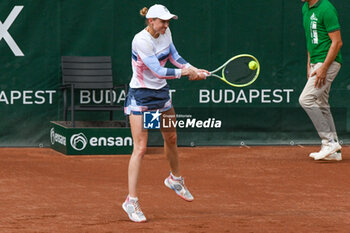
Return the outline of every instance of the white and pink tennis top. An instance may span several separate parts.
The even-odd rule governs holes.
[[[130,88],[137,88],[160,89],[167,84],[166,79],[175,79],[181,77],[181,69],[191,65],[183,59],[178,53],[172,41],[171,31],[168,27],[165,34],[160,34],[159,38],[155,38],[145,29],[136,34],[132,42],[132,65],[133,75],[130,84]],[[179,69],[169,68],[164,67],[168,59]]]

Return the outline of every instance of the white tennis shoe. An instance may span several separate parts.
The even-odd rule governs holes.
[[[314,157],[320,152],[313,152],[309,154],[309,157],[314,159]]]
[[[129,194],[126,199],[122,205],[123,210],[127,213],[130,220],[134,222],[146,222],[146,218],[143,213],[141,209],[137,198],[133,200],[129,199]]]
[[[323,160],[332,160],[341,161],[342,159],[341,151],[340,150],[336,152],[323,158]],[[320,152],[312,152],[314,153],[310,153],[309,157],[312,158],[313,158]]]
[[[184,183],[184,178],[181,177],[181,179],[177,180],[174,179],[171,174],[164,180],[165,187],[166,186],[175,191],[177,195],[181,197],[183,199],[190,202],[194,200],[194,198],[187,188]]]
[[[333,154],[342,148],[338,142],[329,142],[328,144],[323,146],[320,152],[318,153],[314,156],[314,160],[320,160],[326,158],[328,156]]]
[[[313,152],[309,154],[310,159],[311,158],[314,158],[323,148],[324,146],[328,144],[328,140],[324,140],[323,138],[320,151],[316,152]]]
[[[337,151],[337,152],[325,157],[323,160],[332,161],[332,160],[337,161],[341,161],[342,159],[341,151]]]

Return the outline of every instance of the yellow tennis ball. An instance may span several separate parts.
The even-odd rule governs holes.
[[[254,61],[250,61],[248,66],[250,66],[248,67],[252,70],[256,70],[257,68],[257,63]]]

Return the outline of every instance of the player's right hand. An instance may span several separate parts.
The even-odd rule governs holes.
[[[207,74],[204,72],[200,72],[198,73],[197,73],[199,77],[198,81],[199,80],[205,80],[207,78]]]
[[[185,68],[183,69],[182,70],[182,75],[184,76],[188,76],[191,81],[197,80],[201,80],[206,79],[206,75],[205,74],[200,72],[196,72],[194,69],[190,68]]]
[[[202,80],[206,79],[207,76],[206,76],[204,72],[196,72],[192,70],[189,76],[188,75],[189,79],[190,80],[192,81],[197,80]]]

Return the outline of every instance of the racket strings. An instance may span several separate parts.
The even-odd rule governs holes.
[[[231,83],[236,84],[243,84],[248,83],[252,80],[253,80],[255,76],[257,71],[255,70],[251,70],[249,67],[249,62],[253,59],[249,57],[242,57],[233,60],[227,64],[224,70],[224,75],[226,80]]]

